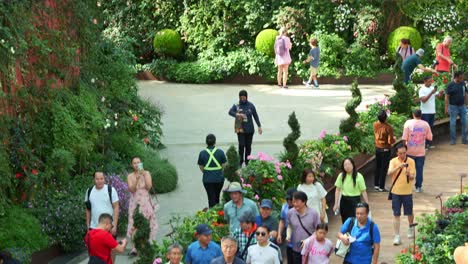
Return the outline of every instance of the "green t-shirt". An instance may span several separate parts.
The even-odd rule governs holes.
[[[352,174],[347,174],[345,178],[343,184],[342,177],[342,172],[338,177],[335,183],[336,188],[341,188],[342,194],[342,195],[347,196],[360,196],[362,192],[366,190],[366,186],[365,183],[364,178],[361,173],[357,173],[356,182],[355,186],[353,182]]]

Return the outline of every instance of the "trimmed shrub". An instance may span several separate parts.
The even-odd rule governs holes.
[[[418,30],[414,28],[406,26],[402,26],[394,30],[389,36],[387,43],[388,54],[390,55],[390,58],[394,58],[396,54],[397,47],[398,47],[401,39],[404,38],[410,39],[411,45],[414,49],[415,51],[420,48],[421,48],[422,42],[422,38]]]
[[[156,193],[165,193],[169,192],[173,190],[177,187],[178,179],[178,175],[176,170],[174,166],[169,163],[167,159],[162,159],[157,152],[148,149],[142,157],[142,161],[144,164],[145,170],[149,171],[152,177],[153,188]],[[150,193],[153,193],[152,189]]]
[[[6,215],[0,218],[0,250],[7,249],[12,253],[14,257],[18,259],[22,262],[29,263],[32,253],[43,249],[49,246],[48,238],[41,230],[41,226],[38,220],[26,209],[14,206],[9,209]],[[20,255],[15,254],[20,252]]]
[[[371,48],[364,47],[358,44],[359,43],[355,43],[350,47],[349,52],[345,53],[343,58],[342,63],[345,69],[345,75],[348,76],[370,77],[374,77],[381,66],[379,57],[376,50]]]
[[[156,33],[154,38],[153,45],[155,53],[161,56],[178,57],[182,54],[183,44],[180,35],[176,31],[169,29],[165,29]]]
[[[260,32],[257,36],[255,42],[255,49],[264,54],[273,57],[275,56],[274,47],[275,42],[278,35],[279,34],[277,30],[271,29],[265,29]]]

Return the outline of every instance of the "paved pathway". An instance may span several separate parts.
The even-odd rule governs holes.
[[[238,93],[242,88],[248,91],[250,100],[256,105],[263,128],[263,135],[254,135],[253,153],[260,151],[277,155],[283,150],[282,143],[283,138],[290,132],[287,122],[288,116],[294,110],[301,125],[302,136],[299,141],[316,138],[322,129],[337,133],[340,120],[347,116],[344,107],[350,96],[349,85],[321,85],[320,90],[308,89],[302,86],[290,86],[289,90],[279,89],[270,85],[234,85],[214,84],[208,85],[176,84],[153,81],[138,82],[140,96],[160,105],[164,111],[163,122],[163,128],[164,136],[162,141],[168,148],[161,152],[176,166],[179,176],[179,184],[177,189],[171,193],[159,195],[160,210],[157,216],[161,227],[158,234],[158,240],[169,232],[168,220],[175,214],[186,215],[191,215],[207,205],[207,198],[201,180],[201,175],[197,166],[196,162],[199,151],[205,147],[204,143],[207,133],[214,133],[217,137],[217,146],[225,150],[232,144],[237,145],[236,137],[233,130],[233,120],[227,113],[231,106],[238,101]],[[359,110],[364,110],[364,105],[373,102],[373,98],[382,98],[384,94],[389,94],[393,92],[391,86],[360,85],[363,101]],[[117,257],[117,264],[134,262],[126,256],[122,255]],[[69,263],[85,263],[86,254],[82,254]]]

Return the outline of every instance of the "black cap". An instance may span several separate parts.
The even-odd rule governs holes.
[[[241,90],[239,93],[239,97],[242,96],[248,97],[248,94],[246,90]]]

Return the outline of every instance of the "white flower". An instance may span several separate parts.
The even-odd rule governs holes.
[[[118,118],[118,114],[116,112],[114,115],[115,120],[116,119]]]
[[[3,44],[5,43],[5,40],[3,39],[2,38],[0,42]]]
[[[91,83],[95,83],[95,79],[93,77],[91,80]]]
[[[105,102],[105,98],[104,95],[101,99],[101,102]]]
[[[106,123],[109,124],[110,122],[110,120],[108,119],[106,119]]]
[[[13,47],[11,47],[10,50],[12,54],[15,54],[15,51]]]
[[[115,128],[118,124],[118,122],[116,120],[114,123]]]

